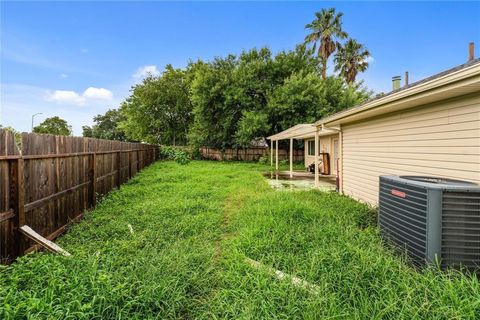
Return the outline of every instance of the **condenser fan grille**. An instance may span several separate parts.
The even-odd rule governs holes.
[[[472,192],[454,192],[444,191],[442,199],[442,266],[453,265],[455,266],[462,265],[469,268],[474,268],[480,265],[480,193]]]
[[[425,189],[419,188],[390,181],[382,181],[380,188],[380,212],[379,219],[380,229],[383,236],[391,241],[395,245],[406,251],[415,263],[422,263],[426,257],[426,250],[427,232],[426,228],[427,220],[427,194]],[[405,193],[405,197],[397,196]]]

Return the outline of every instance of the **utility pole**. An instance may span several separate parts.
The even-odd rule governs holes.
[[[31,132],[33,132],[34,122],[34,120],[35,116],[43,114],[44,113],[37,113],[32,115],[31,126]]]

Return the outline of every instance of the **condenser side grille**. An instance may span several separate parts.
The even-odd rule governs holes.
[[[480,265],[480,193],[476,192],[458,192],[444,191],[442,198],[442,266],[457,266],[462,265],[469,268],[474,268]]]
[[[396,182],[380,177],[379,204],[379,224],[382,235],[391,241],[396,246],[405,249],[414,262],[419,263],[423,263],[426,258],[427,232],[427,193],[425,189]]]

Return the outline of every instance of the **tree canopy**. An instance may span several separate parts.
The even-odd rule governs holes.
[[[267,47],[245,50],[238,55],[230,54],[207,61],[192,61],[184,68],[175,68],[168,64],[159,76],[148,76],[141,82],[132,87],[130,96],[123,101],[118,110],[110,110],[104,115],[96,115],[94,127],[84,127],[84,135],[112,139],[124,139],[171,145],[190,145],[196,147],[204,146],[221,149],[243,147],[299,123],[309,123],[362,102],[372,94],[360,83],[356,82],[357,75],[368,67],[367,59],[370,54],[364,46],[352,39],[346,40],[344,44],[339,42],[347,38],[342,22],[343,14],[332,9],[324,9],[315,14],[315,20],[305,26],[310,31],[303,43],[292,50],[285,50],[274,53]],[[333,55],[337,75],[326,75],[327,61]]]
[[[299,123],[312,122],[322,117],[352,106],[368,98],[369,92],[360,85],[349,85],[340,77],[332,76],[322,80],[320,60],[302,45],[291,51],[282,51],[274,57],[267,48],[247,50],[237,58],[232,55],[225,58],[217,58],[199,71],[192,84],[191,94],[193,106],[194,121],[189,136],[189,142],[195,146],[208,146],[222,149],[232,147],[244,147],[249,145],[251,141],[261,139]]]
[[[0,124],[0,129],[8,132],[14,135],[16,144],[20,147],[21,145],[22,136],[21,132],[18,131],[14,128],[10,126],[7,126],[5,127]]]
[[[55,116],[46,119],[38,125],[33,128],[33,133],[48,134],[57,135],[70,136],[72,133],[72,128],[67,121],[57,116]]]
[[[149,76],[132,88],[131,95],[120,105],[120,112],[123,117],[119,125],[129,139],[151,143],[170,144],[174,145],[179,144],[186,144],[188,129],[192,119],[192,107],[189,92],[191,78],[189,74],[190,70],[197,67],[191,66],[185,70],[173,68],[171,65],[167,65],[165,69],[159,77]]]
[[[335,69],[336,71],[340,71],[340,73],[345,79],[347,83],[351,84],[355,82],[357,74],[366,70],[369,64],[367,59],[369,58],[370,54],[368,50],[364,46],[353,39],[349,39],[344,45],[339,44],[338,51],[336,54],[334,59],[336,64]]]
[[[318,55],[322,63],[322,78],[325,79],[326,77],[327,62],[331,54],[334,53],[338,45],[339,40],[347,38],[348,34],[343,30],[342,21],[343,12],[337,13],[333,7],[329,9],[323,9],[319,12],[315,12],[315,19],[310,23],[305,26],[305,28],[310,30],[310,32],[305,38],[305,43],[312,43],[314,52],[318,43],[319,43],[318,50]]]
[[[110,109],[104,114],[100,114],[94,117],[94,125],[90,127],[91,126],[83,126],[83,136],[101,139],[113,140],[124,141],[126,140],[126,136],[123,130],[119,127],[119,123],[125,119],[123,115],[116,109]]]

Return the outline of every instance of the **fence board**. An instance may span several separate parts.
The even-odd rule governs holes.
[[[14,196],[17,193],[15,188],[16,186],[11,184],[12,174],[16,174],[17,167],[15,162],[19,161],[18,157],[20,153],[16,145],[15,138],[13,134],[7,131],[0,130],[0,213],[2,213],[2,218],[0,222],[0,263],[7,263],[12,261],[12,253],[16,254],[18,240],[13,236],[15,229],[15,223],[18,217],[14,202]]]
[[[118,187],[136,174],[139,170],[155,161],[158,157],[158,146],[78,137],[43,135],[24,133],[21,138],[22,152],[16,147],[13,135],[0,129],[0,214],[6,213],[0,221],[0,262],[9,263],[19,255],[32,250],[35,244],[32,240],[20,235],[19,228],[24,224],[29,226],[39,234],[49,239],[53,239],[66,229],[71,222],[80,219],[83,215],[84,211],[95,206],[97,195],[105,195],[114,188]],[[142,157],[140,162],[138,154]]]

